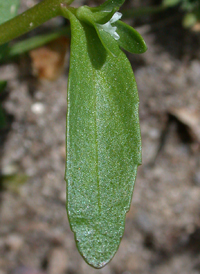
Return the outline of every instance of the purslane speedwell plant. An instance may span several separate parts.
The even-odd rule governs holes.
[[[8,21],[7,20],[14,16],[18,4],[17,0],[0,1],[0,14],[1,18],[0,33],[0,42],[6,52],[6,43],[11,40],[33,29],[53,17],[61,15],[70,20],[71,28],[71,47],[69,76],[68,80],[66,146],[66,171],[65,178],[67,182],[67,212],[72,231],[74,232],[77,246],[85,261],[95,268],[100,268],[110,261],[118,249],[124,230],[126,212],[129,210],[138,166],[141,162],[141,141],[138,112],[139,101],[136,83],[130,63],[121,48],[132,53],[144,53],[147,48],[145,42],[137,31],[121,21],[122,14],[118,10],[125,0],[108,0],[98,7],[92,8],[85,6],[74,8],[69,6],[73,0],[44,0],[32,8]],[[7,12],[8,16],[2,17]]]

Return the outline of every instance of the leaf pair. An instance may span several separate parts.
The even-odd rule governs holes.
[[[81,21],[83,21],[93,26],[95,29],[104,47],[112,54],[117,57],[121,51],[119,48],[119,46],[123,48],[127,51],[131,53],[139,54],[140,53],[144,53],[147,49],[145,42],[141,36],[138,32],[128,25],[118,20],[121,18],[122,14],[116,11],[119,7],[124,1],[116,1],[118,5],[115,7],[113,6],[115,1],[108,1],[108,3],[104,3],[101,7],[95,9],[84,6],[79,8],[76,13],[76,17]],[[112,10],[109,13],[108,10]],[[105,23],[105,19],[107,20]]]
[[[138,111],[139,101],[136,84],[130,63],[124,53],[120,50],[119,45],[130,51],[143,52],[146,48],[143,38],[130,27],[119,21],[114,23],[120,36],[120,40],[115,40],[111,34],[98,28],[101,9],[108,7],[111,15],[104,13],[110,21],[116,10],[114,6],[124,1],[109,1],[101,6],[81,14],[79,10],[69,9],[66,16],[70,19],[72,36],[71,45],[70,67],[68,85],[67,136],[67,153],[66,168],[67,194],[67,208],[70,225],[75,235],[77,246],[85,261],[96,268],[100,268],[110,261],[116,252],[124,232],[125,218],[126,212],[129,210],[138,166],[141,162],[141,142]],[[94,12],[98,12],[98,24],[95,19]],[[102,15],[100,21],[104,20]]]

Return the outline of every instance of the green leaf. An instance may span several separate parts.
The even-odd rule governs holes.
[[[19,0],[0,0],[0,24],[1,24],[15,16],[16,14],[19,3]],[[3,110],[0,104],[0,129],[4,128],[6,125],[6,118]],[[4,57],[7,52],[8,48],[8,45],[6,44],[0,46],[0,60]],[[6,85],[6,81],[0,81],[0,93],[2,92]]]
[[[67,209],[70,224],[75,236],[78,249],[87,263],[96,268],[100,268],[110,261],[118,249],[124,230],[126,212],[129,210],[138,166],[141,162],[141,142],[138,112],[139,101],[136,83],[131,66],[125,54],[121,51],[117,58],[107,52],[93,27],[79,21],[73,14],[69,12],[72,32],[70,66],[68,89],[67,134],[67,150],[66,173],[65,177],[67,182]]]
[[[91,8],[87,6],[80,6],[76,11],[76,17],[81,21],[88,23],[92,25],[95,23],[93,22],[101,23],[105,23],[110,20],[110,19],[115,12],[115,9],[113,9],[110,13],[109,9],[108,11],[103,11],[96,8]]]
[[[97,23],[99,19],[95,20],[96,14],[90,11],[90,7],[84,6],[77,9],[76,16],[80,21],[83,21],[95,27],[98,35],[102,43],[109,53],[113,54],[113,56],[117,57],[121,51],[120,52],[119,46],[120,46],[129,52],[138,54],[143,53],[147,50],[146,44],[140,34],[134,29],[130,26],[118,20],[122,15],[119,13],[114,15],[113,12],[109,13],[109,20],[107,20],[105,24],[101,24]],[[105,17],[105,12],[103,12],[104,18],[108,19],[108,15]],[[119,37],[114,37],[117,35]],[[100,18],[103,19],[103,17]]]
[[[29,51],[42,46],[62,36],[70,36],[70,28],[67,26],[54,31],[52,31],[52,33],[38,35],[33,37],[31,37],[16,43],[8,48],[7,53],[4,59],[5,60],[15,57],[18,55],[23,54]]]
[[[7,190],[9,190],[15,193],[15,194],[19,194],[20,192],[20,187],[25,184],[28,180],[29,178],[26,174],[20,173],[16,174],[6,175],[0,175],[0,185],[1,185]]]
[[[196,13],[196,11],[197,13],[199,9],[200,11],[200,1],[198,0],[182,0],[181,7],[184,11],[192,12],[192,11]]]
[[[116,41],[111,35],[111,34],[107,32],[102,29],[101,25],[97,24],[94,24],[95,28],[100,39],[103,45],[108,51],[109,52],[115,57],[117,57],[119,55],[121,51],[119,47],[117,42]]]
[[[117,32],[120,38],[117,41],[120,47],[124,48],[128,52],[137,54],[144,53],[147,49],[146,43],[145,42],[141,35],[134,29],[130,26],[121,21],[118,21],[112,24],[112,25],[116,27],[117,27],[116,33]]]
[[[81,21],[83,21],[91,23],[93,25],[94,21],[96,23],[103,24],[107,22],[108,22],[115,12],[119,10],[119,9],[123,4],[125,0],[109,0],[107,1],[106,1],[101,5],[97,7],[94,7],[82,6],[77,9],[76,14],[77,18]]]
[[[197,21],[197,18],[195,14],[193,13],[188,13],[184,16],[183,21],[183,25],[185,28],[189,28],[193,26],[194,26]]]
[[[0,24],[1,24],[7,21],[16,15],[18,8],[19,4],[19,0],[0,0]],[[7,44],[5,44],[0,46],[0,61],[3,58],[6,53],[8,48],[7,49]]]
[[[7,21],[16,15],[18,8],[19,4],[19,0],[0,0],[0,24],[1,24]]]
[[[7,84],[7,82],[5,81],[1,81],[0,79],[0,95],[2,93],[5,88]]]
[[[98,9],[96,10],[101,10],[112,11],[114,8],[116,12],[121,6],[122,6],[125,1],[126,0],[108,0],[106,1],[101,5],[96,8],[93,8],[93,10]]]
[[[182,0],[163,0],[163,5],[167,7],[172,7],[179,4]]]
[[[105,48],[106,49],[107,49],[109,53],[114,54],[112,55],[116,57],[119,55],[120,51],[118,44],[114,38],[113,36],[115,31],[115,28],[113,28],[110,21],[109,21],[113,15],[113,12],[109,12],[107,16],[105,12],[98,13],[97,16],[97,20],[94,18],[96,18],[96,14],[95,12],[91,12],[89,7],[85,6],[84,6],[77,9],[76,16],[80,21],[85,22],[95,28],[100,39]],[[104,17],[105,18],[101,17],[101,21],[106,19],[107,20],[103,22],[106,24],[100,24],[95,22],[98,22],[100,17],[98,15],[102,13]]]

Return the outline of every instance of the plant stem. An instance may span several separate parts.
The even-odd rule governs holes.
[[[12,19],[0,25],[0,45],[5,43],[15,38],[26,33],[44,23],[50,19],[57,16],[62,15],[62,9],[65,8],[73,2],[73,0],[43,0],[43,1],[36,5],[32,8],[19,15]]]

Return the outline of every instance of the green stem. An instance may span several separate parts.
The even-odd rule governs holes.
[[[142,16],[146,15],[150,15],[152,14],[161,12],[167,9],[168,7],[161,5],[159,6],[153,6],[149,7],[139,8],[126,9],[122,10],[123,18],[123,19],[128,18]]]
[[[69,5],[75,0],[43,0],[43,1],[36,5],[32,8],[19,15],[12,19],[0,25],[0,45],[5,43],[11,40],[16,38],[21,35],[25,34],[25,33],[30,31],[52,18],[63,14],[62,10],[67,8],[65,7]]]

